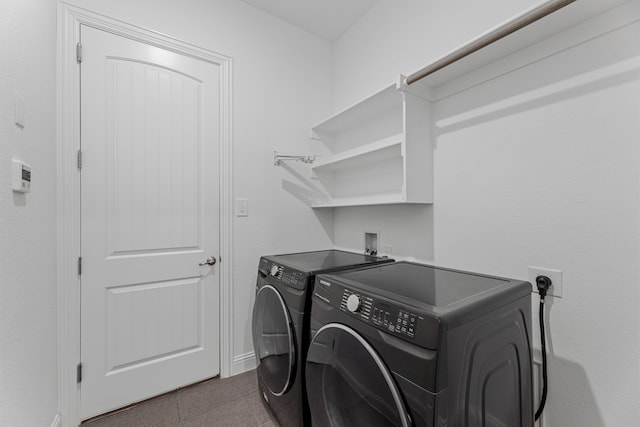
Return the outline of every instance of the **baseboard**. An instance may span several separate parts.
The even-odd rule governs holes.
[[[256,363],[254,351],[240,355],[236,355],[233,357],[231,375],[236,375],[256,368]]]
[[[56,413],[53,420],[51,424],[51,427],[61,427],[61,419],[60,414]]]

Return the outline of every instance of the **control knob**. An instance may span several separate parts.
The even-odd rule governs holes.
[[[359,296],[355,294],[352,294],[348,297],[347,302],[347,308],[350,312],[355,313],[359,310],[361,303]]]
[[[270,271],[270,275],[275,277],[278,274],[279,268],[278,266],[274,264],[271,268]]]

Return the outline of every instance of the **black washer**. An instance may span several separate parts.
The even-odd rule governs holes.
[[[259,389],[264,401],[271,410],[282,426],[310,426],[309,412],[304,384],[304,371],[303,367],[310,335],[309,330],[309,322],[311,295],[317,274],[341,271],[361,267],[393,262],[394,260],[338,250],[317,251],[266,256],[260,258],[256,291],[256,301],[253,308],[252,331],[254,347],[257,360],[257,372]]]

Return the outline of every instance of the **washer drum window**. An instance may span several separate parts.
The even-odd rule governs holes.
[[[254,346],[258,364],[257,369],[258,373],[271,393],[276,396],[281,396],[288,391],[294,381],[296,352],[293,327],[289,313],[282,297],[272,285],[264,285],[257,292],[253,315],[253,332]]]
[[[411,426],[411,422],[393,377],[378,354],[364,338],[352,329],[342,324],[330,323],[321,328],[312,339],[306,360],[306,384],[313,425],[323,427],[354,426],[358,425],[372,427],[392,426],[403,427]]]

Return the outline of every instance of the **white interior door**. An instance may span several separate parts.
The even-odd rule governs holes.
[[[209,257],[217,257],[219,252],[219,199],[220,73],[219,66],[168,50],[152,46],[83,25],[80,34],[83,51],[81,67],[81,145],[83,156],[81,175],[81,358],[83,365],[81,388],[81,418],[87,418],[219,374],[219,282],[218,265],[198,266]]]

